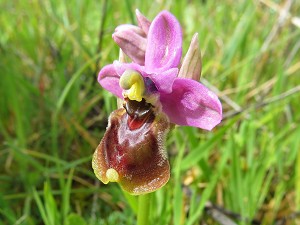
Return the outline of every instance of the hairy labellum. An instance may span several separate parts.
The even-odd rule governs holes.
[[[155,113],[152,106],[144,100],[139,102],[126,99],[124,106],[126,109],[118,109],[111,113],[108,126],[105,134],[94,154],[93,159],[93,168],[97,177],[104,183],[113,182],[118,182],[124,190],[132,194],[142,194],[154,191],[164,185],[169,179],[170,174],[169,169],[169,165],[164,147],[166,134],[169,128],[169,122],[167,117],[162,113]]]

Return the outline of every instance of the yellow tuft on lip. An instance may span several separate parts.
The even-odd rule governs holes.
[[[139,102],[142,101],[143,96],[145,91],[145,86],[143,77],[137,71],[131,70],[126,70],[122,75],[119,82],[119,85],[125,90],[123,94],[124,94],[124,97],[128,97],[130,100],[134,100]]]
[[[110,183],[111,182],[118,182],[119,178],[119,174],[118,173],[115,169],[111,168],[109,168],[106,172],[106,176]]]

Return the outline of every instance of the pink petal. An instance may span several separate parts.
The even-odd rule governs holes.
[[[142,37],[147,38],[147,36],[145,32],[139,27],[134,25],[128,24],[122,24],[124,25],[120,25],[115,28],[115,33],[128,31],[128,30]]]
[[[161,93],[160,99],[163,106],[163,110],[169,117],[171,122],[180,125],[184,125],[198,127],[203,129],[210,130],[220,123],[222,119],[222,107],[220,102],[216,94],[211,91],[199,82],[190,79],[176,78],[173,84],[173,92],[168,94]]]
[[[142,74],[143,76],[144,72],[144,68],[143,70],[144,67],[139,65],[135,63],[122,63],[118,61],[114,61],[114,63],[113,64],[116,71],[120,76],[127,70],[134,70]]]
[[[171,68],[170,70],[164,71],[159,74],[150,74],[145,76],[149,77],[152,80],[156,87],[159,92],[169,93],[172,92],[172,87],[173,83],[177,76],[178,72],[178,68]]]
[[[170,13],[166,11],[162,11],[153,21],[150,26],[148,36],[148,43],[145,56],[145,67],[147,71],[158,72],[164,71],[178,66],[181,57],[182,51],[182,34],[180,25],[176,18]]]
[[[102,87],[109,91],[115,95],[120,98],[123,98],[122,94],[122,90],[120,86],[119,87],[119,82],[120,76],[115,69],[115,67],[113,64],[109,64],[101,69],[98,76],[98,81]]]
[[[119,61],[115,61],[114,64],[115,69],[118,74],[121,75],[127,70],[134,70],[138,72],[145,78],[145,77],[149,77],[155,85],[156,89],[161,92],[170,93],[172,90],[172,86],[175,79],[178,73],[178,68],[173,68],[166,71],[164,71],[160,74],[159,75],[155,74],[156,73],[152,74],[150,72],[146,71],[145,70],[144,66],[141,66],[135,63],[120,63]]]
[[[144,65],[145,59],[145,54],[147,43],[146,35],[142,29],[136,26],[130,25],[122,25],[117,27],[113,35],[112,36],[114,40],[124,52],[127,55],[135,62],[141,65]]]
[[[144,34],[148,34],[149,28],[151,24],[151,22],[142,14],[140,12],[137,8],[136,11],[136,16],[138,23],[139,27],[146,33]]]

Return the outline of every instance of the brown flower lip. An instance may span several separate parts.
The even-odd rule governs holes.
[[[116,110],[110,115],[109,122],[106,132],[95,152],[93,157],[93,161],[92,165],[96,175],[103,183],[114,182],[118,182],[124,190],[134,195],[143,194],[154,191],[166,184],[170,176],[170,168],[165,149],[165,137],[169,129],[169,121],[165,114],[156,112],[152,105],[143,100],[139,102],[126,99],[124,108]]]

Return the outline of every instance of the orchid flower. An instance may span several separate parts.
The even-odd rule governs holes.
[[[206,87],[194,79],[200,78],[201,60],[197,33],[193,38],[190,48],[180,68],[180,62],[182,54],[182,33],[180,25],[176,18],[170,13],[162,10],[151,23],[137,11],[139,27],[131,25],[122,25],[117,28],[113,38],[124,52],[134,61],[130,63],[116,61],[112,64],[103,67],[99,73],[98,80],[100,85],[118,97],[124,100],[124,108],[118,109],[111,114],[106,132],[93,157],[93,167],[96,175],[103,183],[114,182],[119,182],[122,188],[132,194],[141,194],[154,191],[162,186],[168,181],[170,174],[168,161],[164,142],[171,123],[181,125],[193,126],[209,130],[219,124],[222,118],[222,108],[218,97]]]

